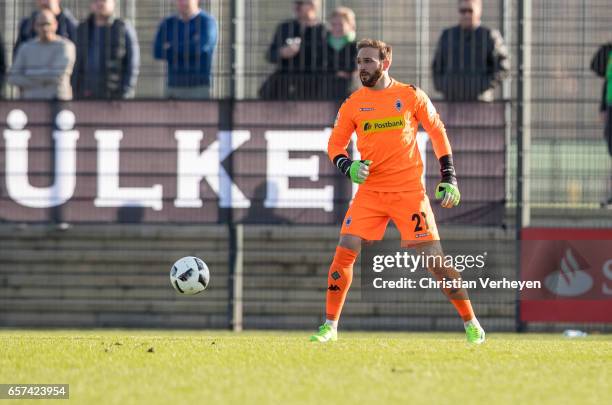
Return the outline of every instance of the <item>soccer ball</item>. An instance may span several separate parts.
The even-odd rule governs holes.
[[[175,262],[170,271],[170,280],[173,287],[178,293],[186,295],[193,295],[202,292],[208,285],[210,277],[209,269],[203,260],[192,256],[188,256],[182,258]]]

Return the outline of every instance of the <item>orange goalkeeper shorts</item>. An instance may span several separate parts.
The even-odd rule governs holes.
[[[423,241],[440,240],[433,212],[427,196],[423,190],[410,192],[382,192],[359,189],[354,198],[344,218],[341,230],[341,235],[348,234],[358,236],[365,240],[382,240],[389,220],[393,220],[400,232],[402,241],[410,244],[411,240],[416,243]]]

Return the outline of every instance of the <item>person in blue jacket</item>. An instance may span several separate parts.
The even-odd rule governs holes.
[[[167,61],[167,87],[166,96],[170,98],[185,99],[205,99],[210,97],[211,75],[211,68],[213,56],[217,41],[217,23],[215,19],[200,8],[198,0],[176,0],[178,14],[166,17],[160,24],[156,36],[154,46],[154,58]]]

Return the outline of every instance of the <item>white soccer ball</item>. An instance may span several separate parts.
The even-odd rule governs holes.
[[[190,256],[182,258],[175,262],[170,271],[170,280],[173,287],[178,293],[186,295],[193,295],[202,292],[208,286],[210,278],[210,273],[208,268],[204,261],[196,257]]]

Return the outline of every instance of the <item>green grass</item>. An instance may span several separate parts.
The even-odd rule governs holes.
[[[467,347],[461,334],[381,333],[341,333],[339,342],[327,345],[307,343],[308,332],[244,332],[239,334],[207,331],[38,331],[0,330],[0,383],[70,383],[70,402],[81,404],[264,404],[319,403],[323,404],[456,403],[532,404],[555,403],[606,403],[609,399],[612,376],[612,336],[604,335],[571,340],[557,335],[540,335],[490,334],[485,346]],[[24,404],[29,401],[21,400],[14,403]]]

